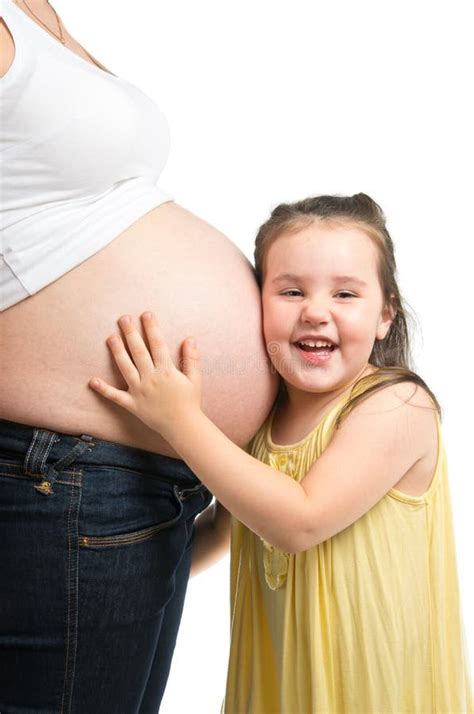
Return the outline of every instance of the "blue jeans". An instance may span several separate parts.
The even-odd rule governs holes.
[[[5,714],[157,714],[166,684],[182,611],[190,567],[195,516],[211,503],[212,496],[183,461],[101,440],[88,435],[77,437],[0,420],[0,713]]]

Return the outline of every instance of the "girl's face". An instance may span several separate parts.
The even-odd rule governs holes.
[[[293,234],[282,234],[268,249],[265,262],[265,274],[262,293],[264,332],[267,349],[273,364],[285,381],[289,395],[297,390],[312,393],[339,391],[348,387],[367,368],[375,340],[385,338],[393,318],[391,311],[383,306],[383,297],[377,274],[377,255],[375,245],[362,229],[355,226],[325,223],[315,220],[312,224]],[[332,347],[314,347],[314,341],[331,341]]]

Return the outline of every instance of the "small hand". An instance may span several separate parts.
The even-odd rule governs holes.
[[[148,349],[129,315],[122,316],[119,321],[133,360],[129,356],[121,336],[112,334],[106,341],[118,367],[128,386],[128,391],[118,389],[99,378],[95,377],[90,380],[89,385],[107,399],[122,407],[169,440],[175,429],[179,429],[180,416],[194,409],[200,410],[201,376],[198,353],[192,338],[187,338],[182,344],[182,372],[174,366],[167,346],[154,315],[148,311],[140,316],[149,346]]]

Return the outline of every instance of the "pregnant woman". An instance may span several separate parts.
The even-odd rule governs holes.
[[[226,540],[225,512],[210,504],[212,496],[164,440],[87,387],[90,374],[99,374],[118,387],[125,387],[102,338],[115,329],[116,315],[153,310],[157,314],[177,362],[181,341],[191,333],[197,337],[203,359],[203,409],[234,442],[242,446],[252,438],[271,408],[277,385],[267,363],[262,336],[259,293],[250,264],[225,236],[177,204],[156,185],[167,158],[169,138],[166,122],[154,102],[130,83],[111,73],[75,41],[47,0],[0,0],[0,69],[1,127],[0,132],[1,248],[0,263],[2,368],[0,372],[0,711],[91,714],[157,713],[169,671],[189,573],[193,538],[200,560],[207,529],[221,528],[223,548]],[[194,517],[208,506],[194,529]]]

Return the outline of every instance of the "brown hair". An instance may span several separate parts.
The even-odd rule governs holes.
[[[357,404],[383,387],[402,382],[410,381],[424,388],[430,396],[441,417],[441,408],[434,394],[418,374],[413,371],[408,324],[408,320],[413,318],[400,292],[396,277],[397,268],[395,259],[393,242],[387,229],[385,216],[380,206],[366,194],[359,193],[352,196],[324,195],[309,198],[290,204],[281,203],[273,210],[269,219],[261,225],[256,237],[254,254],[256,279],[262,288],[265,275],[265,259],[270,246],[284,233],[295,233],[317,220],[332,224],[348,224],[361,228],[374,243],[378,253],[377,270],[385,305],[391,305],[396,315],[384,339],[375,341],[369,362],[378,367],[376,382],[352,398],[352,394],[373,380],[372,374],[362,378],[353,385],[350,398],[336,419],[336,429]],[[279,398],[283,396],[284,386],[281,380]]]

